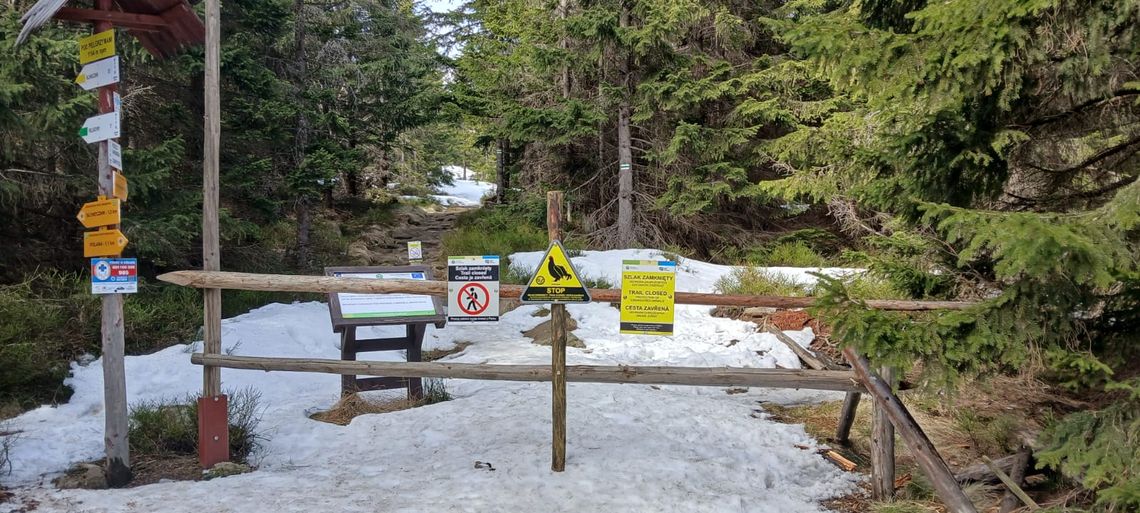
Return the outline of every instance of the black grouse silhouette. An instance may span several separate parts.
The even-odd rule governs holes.
[[[554,281],[557,282],[565,278],[568,278],[572,275],[563,267],[554,263],[553,257],[548,257],[548,263],[547,265],[549,274],[552,276]]]

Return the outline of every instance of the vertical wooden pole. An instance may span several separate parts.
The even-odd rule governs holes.
[[[855,392],[848,392],[845,396],[844,402],[842,406],[835,438],[835,442],[846,445],[850,440],[850,432],[857,412],[857,408],[862,394]]]
[[[878,408],[882,409],[886,416],[898,431],[901,438],[908,448],[912,456],[929,479],[936,492],[950,513],[976,513],[977,510],[955,479],[949,468],[921,428],[893,392],[890,385],[873,372],[867,359],[857,353],[853,348],[847,347],[843,352],[859,379],[867,389],[868,394],[875,400]]]
[[[566,306],[561,304],[552,304],[551,309],[552,393],[552,416],[553,432],[552,455],[552,470],[559,473],[565,469],[566,446]],[[561,241],[561,208],[563,196],[562,191],[550,191],[547,195],[547,210],[548,234],[550,241]]]
[[[122,294],[108,294],[102,296],[101,333],[101,343],[103,362],[105,413],[105,469],[108,486],[121,488],[132,480],[129,457],[128,416],[125,378],[124,299]],[[113,197],[114,177],[109,158],[109,141],[103,141],[98,144],[98,194],[108,198]],[[98,88],[100,114],[115,111],[114,97],[118,85],[113,84]],[[95,23],[93,32],[97,33],[112,29],[111,22],[102,21]],[[96,5],[97,10],[112,10],[112,0],[97,0]],[[110,228],[120,228],[116,225]]]
[[[894,458],[895,452],[894,428],[887,417],[886,413],[879,400],[875,400],[872,417],[871,456],[872,474],[872,495],[875,500],[886,501],[894,497],[895,462]],[[883,366],[880,371],[881,378],[890,386],[893,382],[893,371],[888,367]]]
[[[220,0],[206,0],[206,22],[204,102],[203,203],[202,237],[203,241],[203,269],[209,271],[220,271],[219,196],[220,91]],[[203,396],[199,401],[199,463],[206,468],[229,459],[228,422],[226,412],[218,407],[227,404],[221,390],[220,367],[204,366]],[[221,353],[221,289],[205,289],[204,294],[204,354],[217,354]]]

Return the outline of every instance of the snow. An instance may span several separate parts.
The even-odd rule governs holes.
[[[757,389],[735,395],[717,387],[569,384],[567,471],[550,472],[550,384],[455,380],[444,382],[454,400],[404,411],[359,417],[346,427],[309,420],[308,414],[330,407],[339,397],[339,376],[323,374],[222,370],[223,387],[230,392],[250,387],[261,394],[263,446],[255,455],[256,472],[205,482],[167,482],[125,490],[104,491],[54,490],[49,481],[73,464],[102,456],[102,370],[99,358],[84,365],[74,363],[67,384],[76,391],[68,404],[41,407],[11,420],[5,428],[22,431],[11,450],[13,471],[0,482],[16,490],[17,498],[4,506],[18,507],[25,499],[39,501],[38,511],[128,512],[273,511],[589,511],[617,509],[628,511],[777,511],[787,513],[823,511],[818,501],[854,490],[857,477],[840,471],[813,452],[794,445],[816,446],[801,426],[773,422],[762,411],[760,401],[789,403],[842,397],[840,393]],[[678,305],[674,337],[619,335],[618,310],[604,303],[568,305],[586,349],[568,348],[567,363],[798,368],[796,356],[768,333],[757,333],[753,323],[711,317],[709,307]],[[269,305],[223,322],[223,351],[234,355],[339,358],[338,338],[332,331],[326,304],[318,302]],[[428,326],[424,349],[472,345],[445,360],[464,363],[543,364],[550,362],[550,348],[536,345],[520,333],[545,321],[538,305],[525,305],[502,315],[499,324]],[[198,394],[202,369],[189,363],[189,354],[201,348],[199,341],[125,359],[130,404]],[[662,254],[654,250],[586,251],[572,260],[581,273],[620,283],[620,259],[658,259]],[[679,265],[678,290],[710,291],[714,282],[732,268],[686,259]],[[515,266],[534,266],[542,253],[511,254]],[[810,283],[814,277],[799,269],[772,270]],[[786,333],[805,347],[814,335],[807,329]],[[392,327],[372,329],[361,336],[394,336]],[[398,360],[399,353],[368,353],[368,359]],[[496,471],[475,468],[475,461],[490,462]],[[398,397],[402,390],[371,393]],[[825,274],[841,274],[850,270],[824,269]]]
[[[482,198],[494,193],[497,186],[493,183],[461,179],[463,176],[473,177],[475,172],[468,170],[465,175],[463,168],[456,166],[448,166],[443,168],[453,176],[453,185],[442,185],[438,187],[441,194],[430,196],[442,204],[450,206],[477,207],[481,205]]]

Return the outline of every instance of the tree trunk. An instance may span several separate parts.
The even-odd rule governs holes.
[[[507,191],[509,187],[509,177],[506,170],[507,148],[507,143],[505,139],[499,139],[496,154],[497,187],[496,192],[496,202],[499,204],[505,204]]]
[[[619,60],[619,69],[622,95],[618,110],[618,125],[619,187],[617,231],[616,244],[622,248],[629,248],[635,243],[633,220],[632,196],[633,192],[632,162],[630,134],[630,63],[628,49],[623,48]],[[619,22],[619,26],[624,29],[630,26],[630,13],[628,3],[623,0]]]
[[[569,59],[569,38],[566,32],[565,21],[568,15],[570,0],[560,0],[558,12],[559,17],[563,22],[563,35],[560,41],[560,47],[563,52],[563,59]],[[561,75],[562,95],[563,99],[569,99],[571,87],[569,64],[568,62],[564,62],[561,71]]]
[[[304,44],[305,34],[304,14],[303,12],[304,4],[302,0],[294,0],[294,63],[295,67],[294,80],[294,98],[297,111],[297,123],[294,144],[294,169],[300,169],[304,164],[308,139],[308,122],[304,107],[304,95],[307,66]],[[297,203],[297,265],[303,269],[309,266],[311,259],[310,239],[311,219],[311,207],[309,198],[302,196]]]

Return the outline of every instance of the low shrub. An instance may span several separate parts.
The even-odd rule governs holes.
[[[739,267],[718,279],[714,286],[717,291],[723,294],[742,295],[768,295],[791,296],[808,296],[808,289],[788,278],[754,267]]]
[[[160,457],[197,454],[198,425],[197,396],[188,396],[184,398],[137,403],[131,407],[129,417],[129,443],[132,454]],[[236,461],[244,463],[263,438],[256,430],[260,421],[259,392],[252,389],[243,389],[229,395],[228,409],[230,456]]]
[[[829,265],[826,259],[806,244],[802,242],[784,242],[772,246],[763,256],[763,262],[751,262],[756,265],[799,267],[825,267]]]

